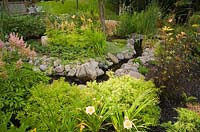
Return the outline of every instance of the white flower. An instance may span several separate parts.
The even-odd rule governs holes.
[[[133,122],[132,124],[132,120],[131,122],[127,117],[125,117],[125,121],[123,122],[124,128],[128,129],[132,128]]]
[[[94,106],[89,106],[87,107],[86,108],[86,113],[92,115],[95,111],[95,110]]]

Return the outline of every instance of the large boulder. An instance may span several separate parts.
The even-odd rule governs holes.
[[[79,78],[85,78],[87,75],[86,70],[84,66],[85,65],[82,65],[78,67],[77,68],[76,76]]]

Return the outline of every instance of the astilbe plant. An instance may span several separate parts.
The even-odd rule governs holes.
[[[9,38],[9,40],[8,40],[10,44],[10,49],[12,50],[16,50],[20,51],[18,53],[23,56],[32,59],[36,56],[36,52],[35,51],[30,49],[30,46],[27,46],[27,44],[23,39],[23,37],[18,37],[18,34],[12,33],[10,33]]]

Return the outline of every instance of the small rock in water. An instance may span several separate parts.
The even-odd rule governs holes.
[[[103,70],[98,68],[99,69],[96,69],[97,76],[100,76],[104,74],[104,71]]]
[[[126,50],[122,52],[123,55],[125,59],[131,59],[133,57],[133,53],[128,50]]]
[[[119,53],[116,55],[119,60],[123,60],[124,59],[124,55],[121,53]]]
[[[107,63],[108,67],[113,65],[113,62],[107,61],[106,59],[106,65]]]
[[[117,57],[110,53],[107,54],[107,55],[112,62],[116,64],[120,62],[119,61]]]
[[[108,66],[102,62],[101,61],[98,65],[99,68],[104,69],[108,69]]]

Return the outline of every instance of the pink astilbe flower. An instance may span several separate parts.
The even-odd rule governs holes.
[[[17,49],[19,50],[19,54],[21,54],[21,55],[29,58],[32,59],[36,56],[36,52],[35,51],[30,49],[30,46],[27,46],[27,44],[23,39],[23,37],[20,37],[19,39],[18,34],[12,33],[10,33],[9,38],[9,42],[12,50],[16,48]]]
[[[9,42],[11,46],[18,48],[24,47],[26,44],[23,39],[23,37],[19,38],[18,35],[19,34],[11,33],[10,32],[9,38]]]
[[[23,61],[22,62],[21,57],[16,63],[16,68],[19,69],[22,67]]]

